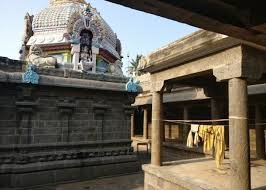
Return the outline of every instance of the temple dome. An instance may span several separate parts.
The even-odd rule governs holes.
[[[71,41],[76,38],[83,29],[89,29],[93,34],[93,45],[98,47],[107,51],[120,60],[120,52],[117,51],[117,46],[119,41],[116,35],[108,24],[104,20],[100,15],[95,8],[92,8],[90,4],[85,2],[84,0],[50,0],[50,4],[49,7],[41,11],[41,12],[34,16],[32,27],[34,34],[30,39],[27,44],[28,46],[35,45],[45,46],[54,45],[64,45],[71,44]]]

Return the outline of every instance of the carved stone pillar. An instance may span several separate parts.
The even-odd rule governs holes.
[[[32,144],[32,117],[35,109],[38,104],[37,102],[25,101],[20,101],[16,103],[19,119],[18,123],[19,123],[17,130],[18,135],[17,138],[17,144]]]
[[[168,135],[169,133],[168,138],[171,139],[172,139],[172,124],[170,123],[167,125],[169,126],[168,131]],[[178,134],[180,134],[180,131],[178,131]]]
[[[265,159],[265,143],[264,126],[262,125],[256,125],[255,130],[256,128],[256,155],[257,159]],[[256,106],[255,115],[255,123],[257,124],[262,123],[262,110],[260,106],[258,105]]]
[[[211,116],[212,120],[222,119],[222,106],[221,101],[220,101],[216,98],[212,98],[211,101]]]
[[[134,123],[134,119],[135,107],[125,105],[124,107],[125,115],[126,123],[128,123],[127,126],[128,126],[130,131],[130,135],[129,138],[132,138],[134,134],[134,128],[135,124]]]
[[[163,97],[161,93],[159,92],[153,92],[152,97],[152,142],[151,159],[151,163],[152,165],[161,166],[162,162],[161,158],[162,156],[162,132],[162,124],[163,104]]]
[[[76,104],[72,102],[66,101],[67,100],[59,102],[57,106],[61,115],[61,119],[62,119],[61,123],[64,124],[60,127],[62,127],[62,129],[61,136],[62,134],[61,141],[64,142],[71,142],[71,132],[70,127],[71,129],[70,123],[71,117],[73,113],[73,111],[76,106]]]
[[[99,54],[99,48],[93,47],[92,48],[92,60],[93,64],[92,71],[94,73],[96,73],[96,63],[97,59],[96,61],[97,57],[97,54]]]
[[[183,125],[183,131],[182,129],[183,133],[183,144],[186,144],[187,137],[189,133],[189,129],[190,130],[188,125]],[[188,120],[189,118],[189,109],[186,105],[183,110],[183,120]]]
[[[78,70],[78,65],[80,57],[80,44],[74,44],[72,45],[71,54],[73,55],[72,59],[72,63],[74,67],[73,68],[74,70]]]
[[[143,121],[143,137],[144,139],[148,139],[148,108],[144,108]]]
[[[109,108],[109,106],[107,105],[98,104],[94,104],[93,106],[94,114],[94,121],[95,119],[97,123],[96,128],[97,137],[97,141],[103,141],[104,139],[104,134],[105,120],[105,116],[106,112]]]
[[[131,119],[131,137],[134,137],[135,133],[134,135],[135,127],[135,114],[136,113],[132,112],[130,117]]]
[[[247,81],[244,79],[238,78],[234,78],[229,80],[229,117],[230,151],[231,172],[232,174],[231,179],[231,183],[230,188],[236,190],[248,190],[251,188],[250,177],[250,164],[249,141],[249,132],[247,118],[247,101],[248,97],[247,92]]]

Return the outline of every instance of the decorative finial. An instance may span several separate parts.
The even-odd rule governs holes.
[[[61,5],[67,3],[78,3],[87,4],[85,0],[50,0],[50,6],[54,6]]]

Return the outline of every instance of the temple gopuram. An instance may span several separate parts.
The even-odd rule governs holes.
[[[25,32],[22,47],[20,51],[20,60],[14,60],[4,57],[0,57],[0,188],[16,189],[20,188],[27,189],[33,189],[33,187],[72,181],[81,181],[100,177],[118,175],[140,171],[140,165],[131,145],[130,122],[134,110],[131,106],[137,93],[133,91],[134,83],[124,76],[121,69],[122,65],[121,45],[116,35],[96,10],[83,0],[51,0],[48,8],[33,16],[26,14],[25,19]]]
[[[42,49],[42,53],[46,56],[50,56],[55,58],[57,62],[56,67],[61,68],[70,68],[79,71],[98,73],[107,73],[115,75],[123,75],[122,71],[121,52],[121,44],[116,35],[107,23],[102,18],[97,10],[83,0],[51,0],[48,8],[43,10],[35,16],[32,16],[27,13],[25,17],[25,29],[23,43],[20,53],[21,53],[21,60],[26,60],[30,56],[29,53],[30,47],[38,46]]]

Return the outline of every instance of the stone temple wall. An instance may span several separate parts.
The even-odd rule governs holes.
[[[140,168],[136,158],[131,147],[130,132],[130,115],[132,111],[130,105],[134,95],[130,94],[125,91],[111,90],[102,90],[90,88],[86,88],[57,86],[56,82],[60,77],[53,79],[54,85],[33,85],[20,83],[11,78],[3,80],[3,73],[20,76],[22,67],[12,65],[3,67],[3,59],[0,59],[0,150],[0,187],[27,187],[46,184],[77,180],[83,180],[110,175],[113,175],[138,171]],[[100,81],[105,85],[109,82],[120,84],[125,84],[125,79],[114,78],[107,76],[90,76],[90,80],[84,79],[77,82],[87,83],[89,80],[88,87],[92,82],[93,77]],[[51,77],[47,73],[55,76],[62,72],[64,76],[66,71],[47,71],[40,71],[41,78],[45,72],[47,78]],[[69,79],[63,76],[64,80]],[[81,73],[75,73],[77,76]]]

